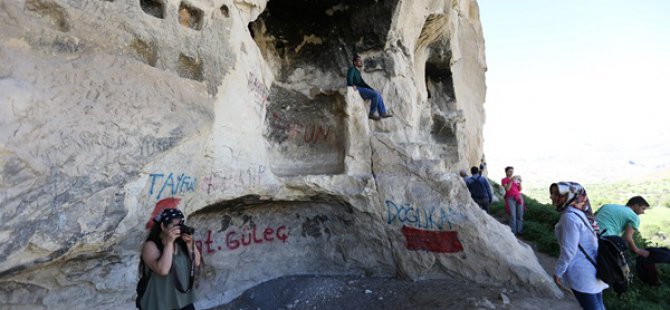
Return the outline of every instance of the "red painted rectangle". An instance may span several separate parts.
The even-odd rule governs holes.
[[[440,253],[454,253],[462,251],[463,247],[458,238],[456,231],[433,231],[423,230],[405,226],[402,227],[402,232],[406,240],[406,248],[410,250],[422,250]]]

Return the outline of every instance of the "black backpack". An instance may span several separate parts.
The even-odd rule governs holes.
[[[137,309],[141,309],[140,305],[140,301],[147,287],[151,273],[152,273],[150,269],[146,271],[145,270],[146,267],[142,261],[140,261],[139,271],[141,275],[141,277],[137,285],[136,290],[136,297],[135,302]]]
[[[469,183],[466,182],[466,185],[471,194],[472,199],[481,199],[486,197],[478,195],[485,195],[486,191],[485,187],[481,183],[480,181],[481,175],[477,175],[477,178],[473,175],[470,179]],[[475,183],[477,184],[475,188]]]
[[[598,238],[598,249],[596,261],[588,255],[580,244],[578,246],[580,250],[595,267],[597,271],[596,276],[604,282],[611,286],[618,295],[626,292],[632,281],[632,274],[624,253],[626,247],[624,239],[618,236],[607,236],[597,235],[592,229],[592,231]],[[582,217],[575,213],[588,227],[591,227]]]

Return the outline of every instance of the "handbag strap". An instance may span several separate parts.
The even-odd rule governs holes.
[[[591,225],[581,216],[578,213],[570,211],[568,212],[576,215],[578,215],[577,216],[594,235],[594,236],[598,237],[597,233],[595,231]]]
[[[195,270],[195,244],[194,240],[191,241],[193,242],[192,247],[193,251],[191,252],[190,263],[191,263],[189,271],[189,285],[187,289],[184,289],[179,280],[176,272],[173,273],[173,279],[176,287],[179,292],[184,293],[189,293],[192,289],[194,284]],[[174,267],[174,263],[171,267],[172,270]]]
[[[582,253],[586,256],[587,260],[595,267],[597,268],[596,262],[588,255],[581,245],[581,244],[578,243],[578,247]]]
[[[593,266],[597,268],[596,261],[589,256],[579,242],[578,245],[578,247],[580,251],[584,254],[587,259]],[[595,232],[587,222],[578,214],[574,212],[568,212],[574,214],[581,219],[584,224],[590,229],[593,234],[597,236]]]

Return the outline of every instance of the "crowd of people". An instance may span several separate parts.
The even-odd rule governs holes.
[[[636,266],[638,275],[642,281],[654,286],[660,285],[656,268],[657,263],[670,263],[670,249],[654,247],[645,249],[637,245],[633,238],[634,232],[640,229],[640,216],[649,207],[649,203],[641,196],[632,196],[625,205],[613,204],[604,204],[595,213],[592,208],[585,189],[581,184],[574,182],[558,182],[550,185],[549,194],[552,204],[561,215],[554,232],[560,248],[560,254],[555,266],[553,277],[556,284],[560,287],[571,291],[583,309],[605,309],[602,292],[610,286],[597,277],[597,265],[594,260],[598,257],[599,238],[610,240],[622,250],[627,250],[636,255]],[[517,236],[523,234],[523,218],[526,207],[522,194],[522,178],[514,173],[514,167],[505,167],[506,176],[500,181],[504,190],[504,204],[510,229]],[[464,169],[459,171],[473,199],[487,214],[493,197],[491,187],[479,168],[473,166],[469,177]]]

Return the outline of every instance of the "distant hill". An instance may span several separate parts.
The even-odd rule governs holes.
[[[616,141],[601,139],[591,139],[581,143],[576,136],[573,142],[568,142],[572,138],[567,136],[558,138],[553,142],[520,139],[517,146],[511,147],[503,145],[490,133],[486,138],[485,148],[489,177],[498,181],[504,176],[504,166],[515,166],[515,173],[523,176],[526,187],[546,187],[553,182],[565,180],[574,181],[586,184],[616,183],[626,181],[643,181],[649,179],[670,178],[670,138],[668,134],[659,134],[655,137],[642,136],[635,140],[629,139]],[[538,127],[538,131],[544,130]]]

